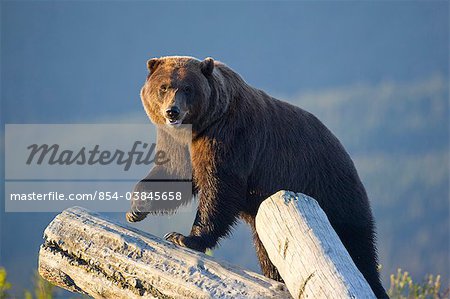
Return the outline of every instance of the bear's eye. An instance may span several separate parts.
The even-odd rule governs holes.
[[[160,86],[160,90],[163,94],[164,93],[168,92],[169,88],[168,85],[162,85]]]
[[[184,92],[188,95],[192,93],[192,88],[189,86],[187,86],[183,88]]]

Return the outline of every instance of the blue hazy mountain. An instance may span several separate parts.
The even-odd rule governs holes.
[[[148,58],[169,55],[188,55],[200,58],[211,56],[226,63],[237,71],[252,85],[280,98],[313,112],[338,136],[353,158],[370,197],[378,227],[378,240],[384,279],[398,267],[409,270],[417,280],[427,273],[441,273],[449,281],[449,178],[448,51],[449,47],[448,2],[248,2],[60,2],[2,1],[1,7],[1,123],[82,123],[147,121],[140,103],[139,90],[146,75],[145,63]],[[37,264],[37,254],[43,231],[55,213],[4,213],[1,201],[1,228],[0,265],[6,266],[17,291],[28,286]],[[258,270],[248,230],[243,226],[238,226],[232,238],[223,241],[215,256]],[[187,232],[193,219],[192,213],[185,212],[170,218],[157,217],[137,226],[157,235],[170,231]],[[123,215],[112,215],[123,221]]]

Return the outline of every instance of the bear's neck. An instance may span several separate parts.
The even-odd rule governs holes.
[[[241,108],[252,105],[252,99],[258,98],[255,94],[261,92],[247,84],[236,72],[224,65],[219,63],[216,63],[213,74],[208,80],[211,88],[211,95],[209,102],[212,106],[208,107],[209,112],[206,113],[203,118],[198,121],[197,124],[203,124],[198,126],[193,123],[193,138],[201,137],[200,136],[211,128],[222,122],[227,122],[230,117],[242,110]]]

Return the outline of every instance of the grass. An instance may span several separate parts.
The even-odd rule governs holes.
[[[34,288],[33,292],[28,290],[24,290],[22,298],[29,299],[53,299],[56,287],[50,283],[45,280],[36,272],[33,280],[34,284]],[[11,283],[7,281],[7,272],[5,268],[0,267],[0,299],[11,299],[16,297],[9,294],[9,290],[11,289],[12,285]]]
[[[7,282],[7,273],[5,269],[4,268],[0,268],[0,299],[3,299],[8,298],[8,290],[11,289],[11,283]]]
[[[390,287],[388,291],[388,295],[392,298],[399,299],[433,299],[450,298],[449,295],[450,289],[441,290],[441,284],[440,275],[427,275],[421,283],[415,283],[409,273],[400,269],[398,269],[396,274],[391,274],[390,279]]]

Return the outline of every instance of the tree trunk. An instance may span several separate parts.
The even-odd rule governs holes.
[[[124,225],[113,222],[105,217],[81,208],[73,207],[62,212],[49,224],[44,233],[44,244],[40,247],[39,262],[39,272],[42,277],[56,285],[71,291],[90,295],[95,298],[243,298],[289,298],[290,296],[284,285],[260,275],[223,262],[218,262],[204,254],[176,246],[161,239]]]
[[[303,194],[284,191],[280,191],[264,201],[260,207],[256,219],[256,230],[272,262],[277,268],[291,294],[295,298],[376,298],[365,279],[358,269],[336,233],[333,229],[326,215],[320,207],[316,200]]]

